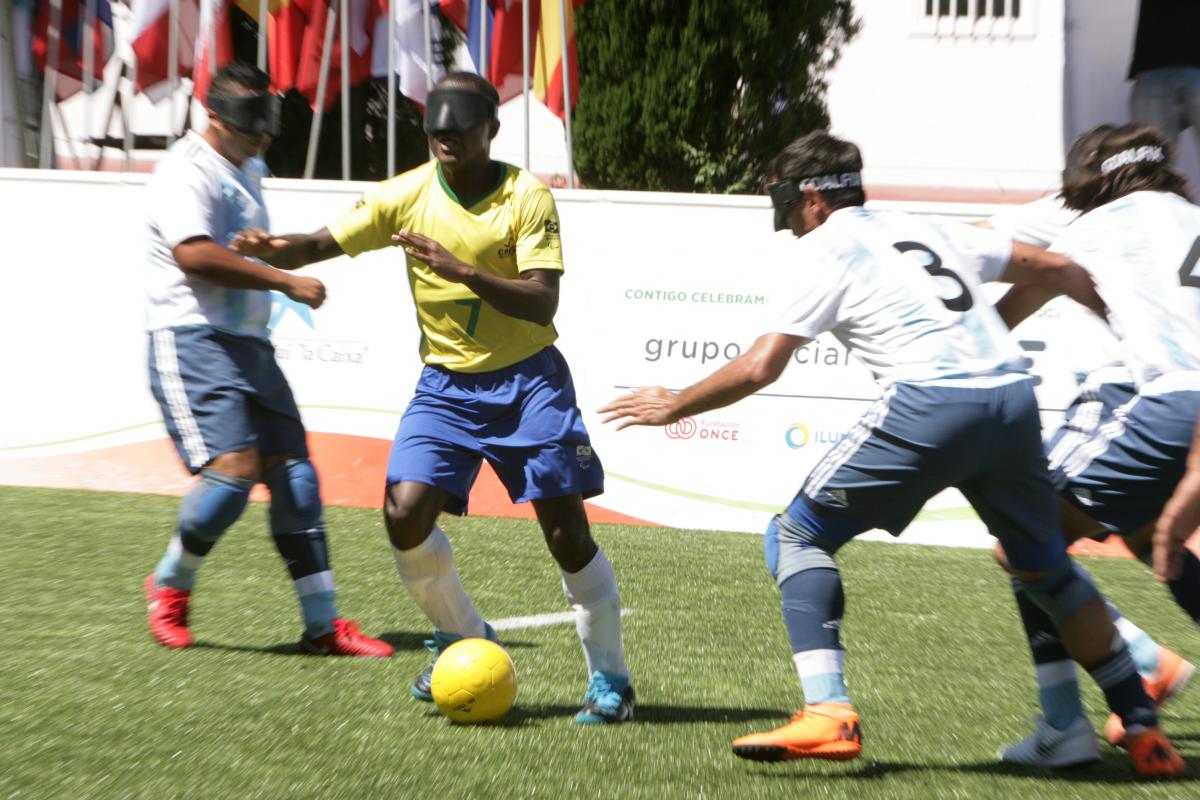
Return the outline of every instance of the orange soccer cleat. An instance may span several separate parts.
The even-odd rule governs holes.
[[[1135,734],[1128,735],[1125,742],[1137,773],[1143,777],[1156,778],[1176,778],[1182,776],[1185,770],[1185,764],[1160,728],[1147,728]]]
[[[1150,677],[1142,679],[1146,691],[1157,709],[1175,696],[1180,693],[1195,673],[1195,666],[1184,659],[1177,653],[1165,647],[1160,647],[1158,667]],[[1104,727],[1104,738],[1112,747],[1124,746],[1125,730],[1120,718],[1116,713],[1111,713]]]
[[[856,759],[862,751],[862,735],[860,719],[851,705],[840,703],[809,704],[794,715],[788,724],[768,732],[747,735],[734,740],[732,747],[734,754],[742,758],[759,761],[779,761],[808,758],[842,761]]]
[[[356,622],[339,618],[333,621],[334,631],[316,638],[302,637],[300,644],[301,653],[313,655],[337,655],[371,657],[390,657],[393,653],[393,647],[386,642],[372,638],[359,631]]]
[[[153,636],[162,645],[169,648],[186,648],[194,642],[188,626],[188,613],[190,598],[190,591],[157,585],[155,574],[151,573],[145,580],[144,587],[148,610],[148,625]]]

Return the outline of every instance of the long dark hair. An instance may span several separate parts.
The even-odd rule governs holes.
[[[1192,197],[1188,180],[1174,170],[1174,148],[1164,135],[1151,125],[1131,123],[1121,126],[1101,125],[1081,135],[1071,147],[1063,173],[1061,197],[1068,208],[1085,213],[1136,191],[1153,191],[1174,193],[1190,201]]]

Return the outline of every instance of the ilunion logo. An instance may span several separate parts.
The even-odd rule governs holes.
[[[785,441],[790,448],[797,449],[804,447],[810,439],[810,435],[808,427],[802,423],[794,423],[785,432]]]

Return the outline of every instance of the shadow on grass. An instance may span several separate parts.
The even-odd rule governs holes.
[[[191,647],[195,649],[205,649],[235,652],[257,653],[268,655],[303,655],[296,641],[269,645],[258,646],[231,644],[213,641],[196,640]],[[425,643],[430,633],[404,632],[386,632],[374,637],[389,643],[397,652],[410,651],[426,651]],[[515,649],[530,648],[539,646],[528,642],[506,640],[502,643],[506,649]]]
[[[638,726],[689,723],[751,722],[779,718],[780,712],[776,709],[756,709],[653,705],[640,705],[636,707],[635,721],[631,724]],[[580,708],[579,704],[519,704],[500,720],[485,724],[489,727],[508,728],[518,728],[541,720],[554,719],[573,719]],[[426,716],[437,716],[438,712],[431,710]]]
[[[425,642],[431,639],[431,633],[427,631],[420,632],[398,631],[380,633],[376,637],[390,644],[398,651],[422,651],[426,650]],[[528,642],[505,638],[501,643],[505,649],[523,649],[537,647],[538,645]]]
[[[1102,786],[1118,784],[1146,784],[1155,782],[1137,775],[1125,754],[1110,751],[1103,754],[1100,763],[1064,769],[1041,769],[992,761],[962,764],[943,764],[913,763],[868,759],[852,762],[841,768],[830,764],[818,772],[808,769],[795,769],[799,765],[813,765],[812,761],[802,760],[783,765],[754,765],[750,771],[759,776],[782,780],[809,779],[816,777],[826,780],[849,780],[878,779],[906,772],[956,773],[1028,779],[1061,781],[1066,783]],[[1200,770],[1190,765],[1182,778],[1175,780],[1171,784],[1190,784],[1200,782]]]

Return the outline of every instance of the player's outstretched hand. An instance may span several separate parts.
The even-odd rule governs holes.
[[[472,267],[451,254],[438,242],[428,237],[411,231],[402,230],[391,236],[392,241],[402,246],[406,254],[425,264],[439,276],[449,281],[459,283],[464,282],[474,271]]]
[[[288,241],[281,237],[272,236],[269,232],[260,228],[242,230],[236,235],[229,245],[232,250],[245,257],[256,258],[269,261],[271,257],[288,246]]]
[[[659,386],[641,388],[620,397],[599,409],[597,413],[606,414],[602,421],[606,423],[617,422],[617,431],[633,425],[664,426],[676,421],[674,410],[675,395],[669,389]]]
[[[291,279],[285,292],[289,298],[315,309],[319,308],[326,299],[326,288],[320,280],[309,276],[291,275]]]

